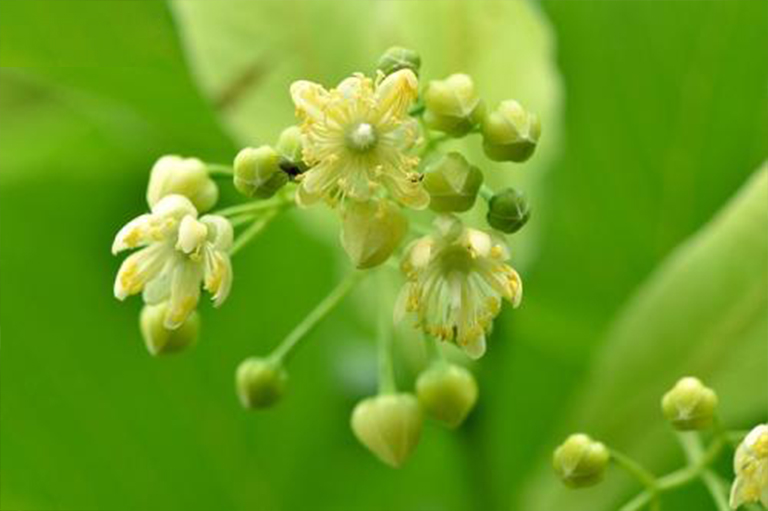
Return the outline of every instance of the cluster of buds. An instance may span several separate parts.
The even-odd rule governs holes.
[[[584,488],[596,485],[603,480],[609,464],[612,460],[636,477],[647,487],[646,492],[631,501],[632,506],[638,506],[648,499],[657,498],[658,493],[671,490],[696,478],[705,476],[709,464],[713,463],[724,447],[735,437],[742,439],[735,452],[733,465],[735,476],[731,489],[729,501],[731,509],[736,509],[744,504],[760,502],[768,508],[768,424],[758,425],[747,434],[725,431],[717,420],[718,397],[716,393],[695,377],[683,377],[661,398],[661,410],[664,417],[678,433],[691,465],[665,476],[657,478],[638,463],[624,454],[609,448],[585,434],[573,434],[554,450],[552,461],[555,472],[562,482],[570,488]],[[695,435],[708,429],[713,429],[713,437],[706,452],[700,445],[701,440]],[[711,491],[719,493],[712,496],[719,502],[724,502],[726,498],[717,485],[711,485]],[[692,442],[699,447],[691,448]]]
[[[114,290],[119,300],[140,292],[145,303],[139,328],[152,355],[182,351],[196,342],[201,322],[197,307],[202,288],[211,293],[215,307],[225,302],[233,279],[231,257],[282,211],[294,205],[309,211],[322,204],[334,211],[340,223],[340,245],[354,269],[268,356],[246,358],[235,372],[236,392],[244,408],[261,409],[273,406],[283,397],[288,383],[286,360],[306,335],[372,268],[382,274],[394,268],[389,278],[405,280],[401,292],[391,307],[396,322],[410,315],[428,343],[437,343],[412,392],[398,391],[393,374],[380,374],[380,393],[361,401],[352,412],[351,427],[358,440],[386,464],[399,467],[417,446],[425,416],[455,428],[464,421],[478,400],[478,385],[466,367],[442,358],[443,342],[453,344],[471,358],[478,359],[486,353],[486,339],[505,300],[516,308],[522,300],[522,280],[510,263],[511,256],[505,237],[523,227],[531,214],[525,195],[511,188],[493,192],[484,183],[483,162],[471,162],[460,151],[442,152],[441,143],[460,137],[479,135],[484,153],[492,161],[523,162],[532,156],[540,135],[540,121],[514,100],[504,100],[493,110],[487,109],[471,77],[461,73],[420,84],[421,59],[414,50],[396,47],[384,52],[372,76],[356,73],[331,88],[302,79],[289,86],[298,122],[281,131],[274,142],[241,149],[231,165],[211,164],[198,159],[165,156],[151,170],[147,194],[150,212],[133,219],[117,235],[112,250],[138,249],[120,266]],[[219,197],[218,178],[228,179],[246,201],[199,216],[215,207]],[[479,205],[486,209],[486,226],[468,226],[460,215]],[[417,226],[411,212],[428,210],[433,217],[432,229]],[[381,350],[384,366],[391,364],[389,350]]]

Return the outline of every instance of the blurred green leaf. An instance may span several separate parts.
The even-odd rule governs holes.
[[[765,361],[768,357],[768,347],[765,336],[768,317],[768,163],[744,187],[722,212],[698,233],[674,251],[641,288],[618,317],[580,395],[576,400],[566,431],[584,431],[654,467],[671,458],[673,434],[659,413],[660,397],[682,376],[695,375],[719,392],[721,417],[735,429],[747,428],[749,420],[765,419],[768,388],[765,384]],[[607,509],[616,507],[616,499],[627,492],[627,479],[609,477],[608,482],[588,492],[573,492],[558,485],[547,463],[526,505],[530,509]]]

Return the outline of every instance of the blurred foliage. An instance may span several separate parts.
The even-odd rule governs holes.
[[[0,332],[0,442],[0,508],[7,509],[536,509],[585,507],[562,491],[545,466],[552,447],[571,429],[591,428],[621,449],[640,449],[655,471],[680,461],[668,443],[644,445],[636,429],[662,430],[654,396],[685,370],[713,376],[727,415],[740,428],[765,419],[766,325],[765,184],[709,222],[768,155],[768,2],[544,2],[541,6],[512,2],[254,2],[34,0],[0,1]],[[234,395],[233,369],[244,356],[267,352],[347,270],[329,245],[310,235],[294,214],[274,224],[235,260],[236,284],[227,305],[215,313],[203,307],[203,340],[193,352],[160,360],[147,356],[137,330],[138,301],[121,304],[110,296],[118,261],[109,254],[110,240],[121,223],[142,211],[145,181],[150,164],[162,153],[194,154],[212,161],[229,161],[238,144],[271,141],[293,112],[285,86],[299,76],[332,84],[353,69],[369,71],[381,49],[393,43],[414,45],[423,54],[427,78],[462,69],[474,73],[490,101],[514,96],[546,118],[541,153],[523,167],[491,171],[533,192],[535,224],[517,248],[525,253],[525,306],[499,320],[488,356],[475,366],[480,378],[480,407],[457,436],[430,424],[414,459],[400,472],[383,467],[355,442],[347,425],[353,402],[373,390],[374,368],[370,329],[357,309],[373,306],[368,291],[353,297],[315,333],[292,365],[289,398],[271,413],[242,412]],[[612,471],[607,485],[581,495],[611,509],[627,493],[627,481]],[[671,509],[711,509],[702,488],[693,487],[664,502]],[[564,134],[560,136],[561,89],[565,85]],[[740,352],[751,353],[752,366],[740,364]],[[748,201],[759,205],[757,213],[743,211]]]

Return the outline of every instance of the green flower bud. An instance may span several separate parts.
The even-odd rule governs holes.
[[[553,467],[564,484],[572,488],[580,488],[587,487],[597,484],[602,480],[610,458],[610,453],[604,444],[595,441],[585,434],[573,434],[553,452]]]
[[[301,129],[297,126],[292,126],[282,131],[279,137],[275,148],[282,157],[280,162],[280,166],[284,172],[293,177],[306,171],[307,167],[303,160],[303,146]]]
[[[488,158],[495,161],[503,161],[524,162],[533,154],[539,139],[541,131],[540,121],[536,115],[526,112],[521,105],[513,100],[506,100],[499,105],[496,110],[487,115],[482,123],[483,143],[483,149]]]
[[[488,212],[486,218],[489,225],[494,228],[503,232],[510,234],[519,230],[526,224],[530,217],[530,208],[527,200],[524,195],[511,188],[507,188],[497,193],[490,199]]]
[[[416,384],[416,391],[419,402],[428,415],[435,419],[443,422],[453,428],[458,427],[465,419],[476,403],[478,395],[478,388],[475,379],[470,371],[460,365],[439,362],[433,364],[419,375]]]
[[[206,165],[200,160],[195,158],[182,158],[178,156],[163,156],[156,162],[151,171],[146,196],[150,209],[165,196],[176,194],[185,196],[190,200],[199,212],[207,211],[213,207],[218,200],[219,192],[217,185],[209,176]]]
[[[166,301],[156,305],[145,305],[140,314],[140,329],[147,348],[150,354],[157,356],[181,351],[197,342],[200,326],[200,319],[197,311],[193,311],[177,329],[169,329],[163,326],[169,305]]]
[[[468,133],[482,120],[484,112],[484,106],[477,93],[472,78],[465,74],[454,74],[443,80],[430,81],[424,94],[425,108],[424,120],[429,128],[440,131],[454,137],[459,137]]]
[[[342,216],[341,243],[352,263],[359,269],[371,268],[385,262],[400,244],[407,230],[407,221],[400,209],[394,202],[386,199],[363,202],[351,200],[346,201]]]
[[[376,68],[381,71],[387,76],[401,69],[410,69],[418,76],[419,69],[421,64],[421,59],[419,55],[416,51],[396,46],[388,49],[381,57]]]
[[[479,168],[472,165],[458,152],[452,152],[446,155],[440,155],[425,165],[424,172],[423,186],[430,195],[429,207],[433,210],[440,213],[453,212],[463,212],[471,209],[474,204],[477,194],[483,182],[483,175]]]
[[[707,387],[698,379],[694,377],[684,377],[679,380],[674,387],[663,396],[661,403],[663,413],[666,419],[671,423],[674,428],[682,431],[703,429],[711,425],[713,421],[718,402],[717,396],[713,390]]]
[[[272,196],[284,185],[288,182],[289,177],[280,166],[281,156],[276,150],[269,146],[262,146],[258,148],[246,148],[240,151],[234,160],[234,184],[237,190],[248,197],[268,198]]]
[[[352,414],[351,421],[351,427],[358,440],[383,462],[398,469],[404,463],[415,449],[419,441],[423,423],[423,417],[417,400],[413,395],[406,393],[399,393],[375,396],[364,400],[357,404]]]
[[[258,409],[270,407],[279,401],[283,394],[287,379],[287,373],[279,363],[266,359],[252,357],[243,361],[239,366],[236,372],[236,388],[239,399],[243,407],[250,409]]]

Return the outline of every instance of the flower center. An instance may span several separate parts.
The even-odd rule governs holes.
[[[467,250],[460,246],[456,246],[445,249],[440,258],[440,263],[444,274],[448,274],[452,272],[457,272],[463,274],[467,274],[471,272],[473,268],[473,259]]]
[[[362,153],[370,150],[377,144],[377,135],[375,129],[371,124],[364,122],[354,124],[347,132],[345,139],[347,147],[353,151]]]

